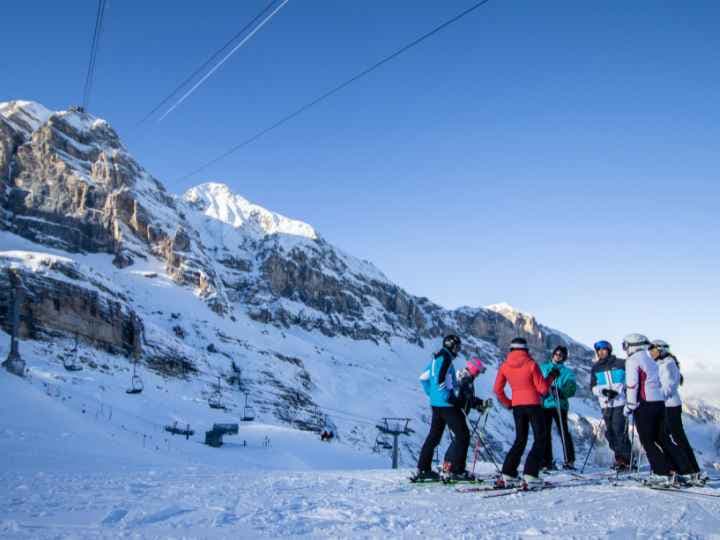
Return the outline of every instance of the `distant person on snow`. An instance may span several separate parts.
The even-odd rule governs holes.
[[[471,479],[465,468],[470,436],[457,394],[458,384],[456,373],[452,363],[461,350],[461,339],[453,334],[444,337],[442,349],[436,353],[424,372],[420,376],[421,383],[430,400],[432,416],[430,429],[420,453],[417,466],[417,473],[410,479],[414,481],[439,480],[441,475],[432,470],[432,458],[435,449],[440,442],[446,426],[451,430],[454,440],[453,454],[448,456],[452,470],[451,477],[456,480]]]
[[[493,390],[501,404],[512,411],[515,424],[516,438],[505,459],[502,469],[502,475],[497,481],[497,487],[508,487],[525,484],[529,488],[541,487],[543,482],[538,473],[545,455],[545,424],[541,404],[541,398],[549,393],[550,387],[561,371],[554,365],[549,371],[547,380],[542,374],[539,367],[529,353],[525,338],[514,338],[511,342],[509,354],[498,370]],[[532,427],[534,442],[525,462],[522,483],[518,476],[518,467],[527,444],[529,427]],[[505,386],[509,382],[512,392],[512,400],[505,393]]]
[[[626,416],[633,415],[640,440],[648,458],[652,472],[646,483],[657,485],[670,485],[674,483],[674,479],[671,475],[670,463],[676,463],[683,471],[688,466],[683,452],[675,444],[671,443],[665,429],[665,397],[660,380],[659,367],[647,352],[651,342],[642,334],[630,334],[623,339],[623,349],[628,355],[626,362],[626,371],[627,397],[624,412]]]
[[[624,360],[617,358],[613,353],[612,345],[607,340],[600,340],[594,344],[597,360],[593,365],[591,371],[591,391],[598,399],[606,429],[606,438],[610,447],[614,453],[614,463],[612,468],[618,471],[624,471],[629,470],[631,447],[627,431],[627,420],[624,414],[626,373]]]
[[[707,476],[702,473],[697,461],[693,450],[687,438],[682,422],[682,403],[679,393],[679,387],[683,384],[683,380],[676,357],[671,353],[669,344],[662,340],[654,340],[648,349],[650,354],[659,367],[660,380],[665,400],[665,428],[669,438],[669,443],[678,447],[678,451],[683,453],[685,460],[684,464],[673,463],[673,469],[686,476],[682,479],[689,484],[701,485],[706,482]]]
[[[574,371],[565,365],[568,355],[567,347],[560,345],[554,349],[550,360],[540,365],[541,372],[546,378],[554,367],[559,368],[559,374],[551,387],[550,393],[544,397],[542,403],[546,434],[544,459],[543,468],[550,470],[557,469],[553,460],[552,437],[552,426],[554,421],[557,426],[562,440],[564,455],[564,469],[574,469],[575,454],[574,447],[568,424],[569,398],[574,396],[577,388]],[[558,402],[555,395],[559,398],[559,413],[558,410]]]

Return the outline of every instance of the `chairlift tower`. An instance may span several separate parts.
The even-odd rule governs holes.
[[[2,365],[7,371],[17,376],[24,377],[26,369],[25,363],[19,353],[18,338],[20,323],[20,314],[22,298],[24,294],[24,290],[21,278],[16,270],[9,269],[8,273],[13,292],[13,299],[11,313],[11,344],[10,351],[6,359]]]
[[[392,469],[398,469],[399,447],[399,435],[410,435],[413,431],[409,427],[410,418],[391,418],[385,417],[376,427],[382,434],[391,435],[393,436],[392,457]]]

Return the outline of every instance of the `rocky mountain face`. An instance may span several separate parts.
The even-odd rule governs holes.
[[[278,215],[237,196],[222,184],[202,184],[179,197],[171,194],[130,155],[108,122],[76,110],[51,112],[37,103],[17,101],[0,104],[0,242],[0,274],[0,328],[10,333],[10,307],[17,289],[13,280],[22,284],[21,336],[34,340],[54,340],[76,336],[101,351],[138,358],[145,366],[163,374],[184,377],[222,376],[229,384],[239,368],[244,370],[244,388],[271,388],[273,393],[255,399],[263,412],[307,429],[319,426],[321,388],[329,384],[327,366],[359,368],[356,357],[412,364],[411,380],[444,334],[456,333],[464,338],[464,355],[476,354],[496,366],[513,337],[526,337],[537,360],[546,358],[555,345],[566,344],[581,384],[580,396],[586,396],[592,350],[507,305],[450,310],[401,289],[370,263],[341,252],[307,224]],[[372,429],[349,431],[357,442],[372,439]],[[394,393],[395,374],[374,381]],[[577,422],[578,432],[587,438],[593,433],[588,421]],[[349,376],[334,398],[352,389]],[[406,399],[417,399],[418,388],[413,384]],[[290,407],[305,413],[288,415]]]

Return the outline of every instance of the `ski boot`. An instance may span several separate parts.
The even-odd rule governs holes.
[[[542,467],[543,471],[547,472],[551,472],[559,470],[558,469],[554,461],[550,461],[552,462],[547,463]]]
[[[464,482],[476,482],[475,476],[470,472],[466,470],[460,473],[454,472],[450,472],[445,481],[449,483]]]
[[[505,489],[518,488],[522,486],[522,481],[519,477],[512,476],[505,474],[503,474],[495,479],[494,489]]]
[[[566,470],[572,471],[576,471],[576,467],[575,467],[573,462],[567,462],[563,464],[563,469]]]
[[[541,489],[544,485],[544,481],[542,478],[530,475],[526,473],[523,477],[523,488],[528,491]]]
[[[701,487],[705,485],[709,479],[707,473],[701,471],[701,472],[694,473],[689,475],[689,479],[688,481],[691,486]]]
[[[643,480],[643,485],[650,487],[657,488],[667,488],[672,487],[673,483],[673,476],[667,475],[659,475],[653,473],[648,477]]]
[[[440,482],[440,475],[436,472],[431,470],[423,471],[418,470],[416,473],[409,477],[409,478],[412,483],[433,482]]]

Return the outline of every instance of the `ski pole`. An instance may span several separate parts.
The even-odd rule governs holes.
[[[501,470],[493,453],[490,448],[486,444],[477,429],[479,423],[480,417],[473,427],[473,432],[472,434],[476,437],[478,442],[482,447],[485,453],[486,457],[489,457],[491,461],[499,474]]]
[[[562,446],[563,450],[564,462],[566,465],[568,462],[568,458],[565,439],[565,433],[561,411],[561,408],[559,396],[559,391],[556,386],[552,386],[556,404],[556,409],[558,417],[558,421],[560,428]],[[549,427],[552,429],[552,426]]]
[[[630,472],[634,471],[633,470],[635,449],[634,451],[635,428],[634,421],[634,413],[628,419],[627,425],[629,430],[632,432],[631,444],[630,453]],[[632,422],[631,421],[632,418]]]
[[[590,455],[594,446],[596,440],[596,436],[593,430],[593,434],[591,443],[590,447],[588,451],[582,467],[579,474],[583,474]]]

